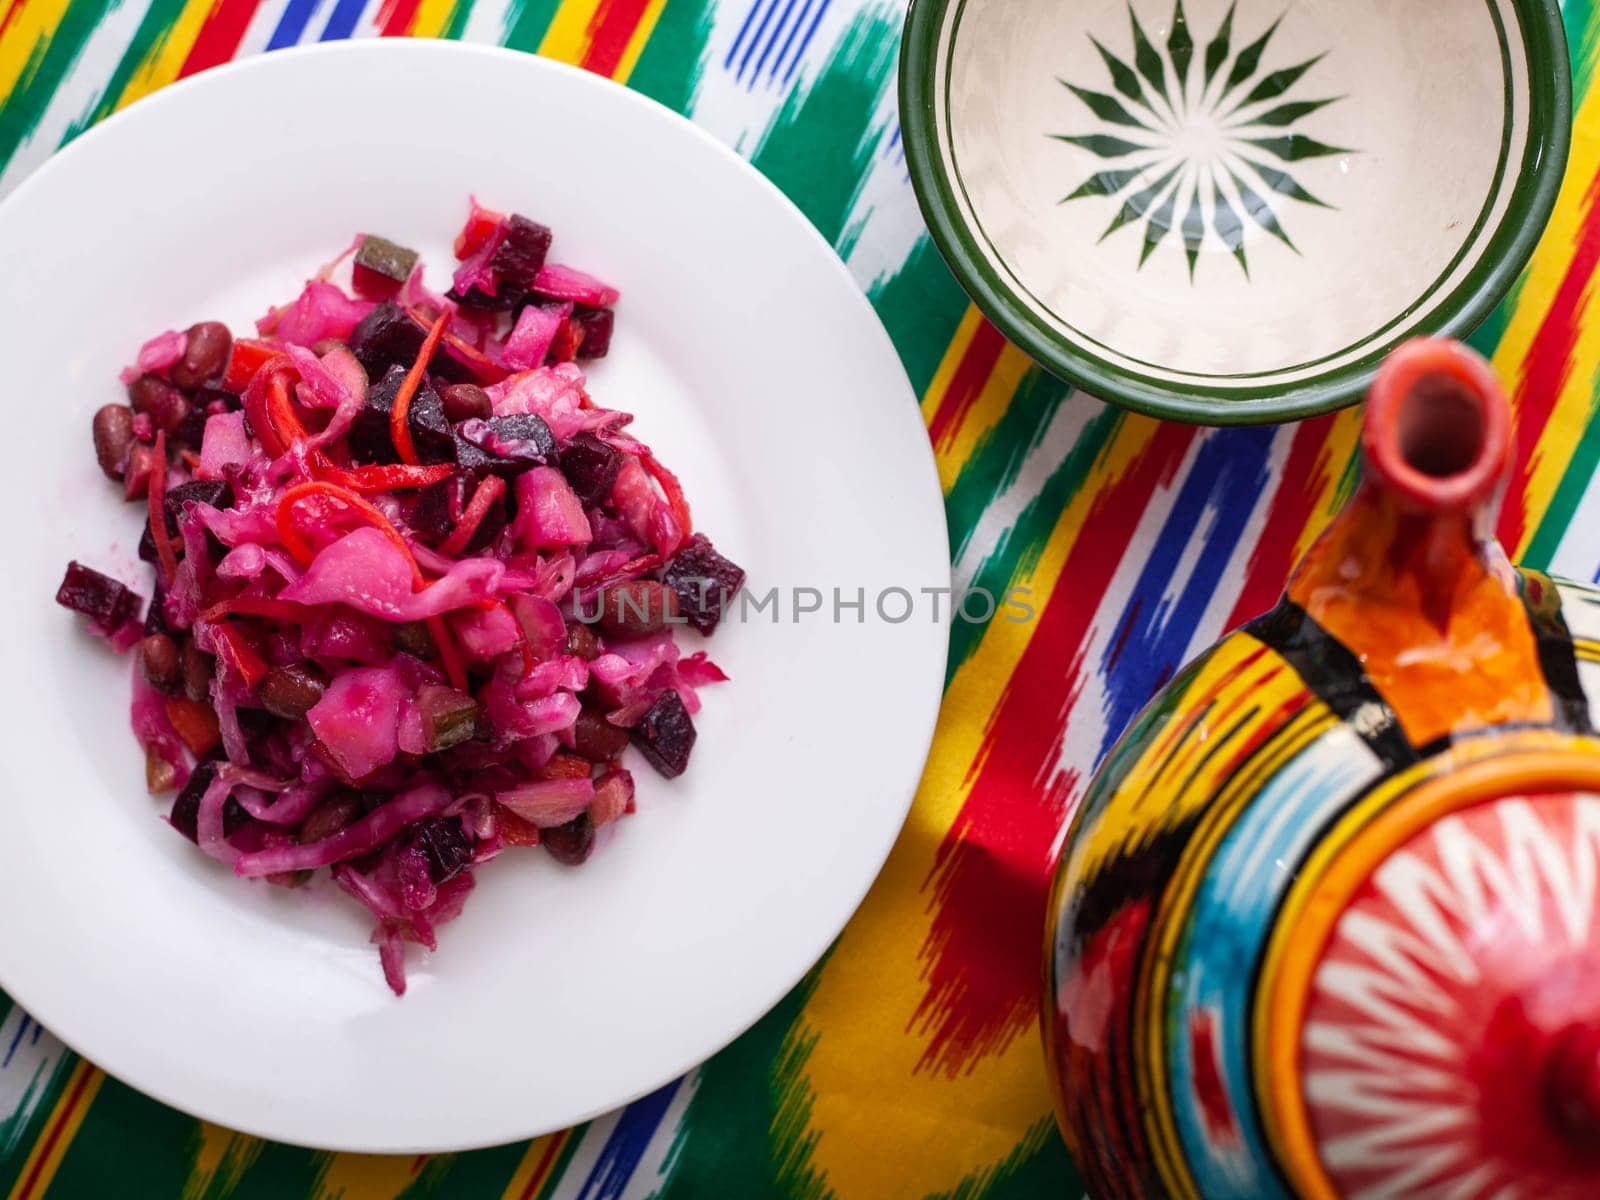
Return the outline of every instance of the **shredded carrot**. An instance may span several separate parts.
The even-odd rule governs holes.
[[[406,463],[418,465],[419,461],[411,435],[408,422],[410,404],[449,320],[451,314],[447,310],[440,313],[422,344],[416,359],[407,373],[395,397],[391,417],[391,438],[400,457]]]
[[[165,583],[170,586],[175,578],[177,567],[177,556],[168,530],[164,505],[167,463],[166,454],[166,436],[164,431],[158,431],[155,436],[147,494],[150,530],[157,552]]]
[[[467,677],[457,649],[442,616],[437,615],[427,618],[426,624],[438,650],[448,679],[453,687],[462,692],[467,692],[469,688]]]
[[[201,464],[200,456],[190,449],[185,449],[180,452],[180,457],[185,464],[192,470],[198,470]]]
[[[237,596],[215,604],[201,613],[201,619],[214,624],[230,614],[270,617],[285,623],[298,623],[306,621],[315,615],[315,611],[303,605],[271,597]]]
[[[476,532],[491,505],[503,495],[505,488],[504,480],[496,475],[489,475],[479,483],[454,530],[438,547],[440,553],[448,555],[460,555]]]
[[[686,542],[692,534],[692,519],[687,499],[676,476],[655,458],[647,448],[641,447],[639,456],[647,470],[661,487],[671,510],[681,529],[682,540]]]

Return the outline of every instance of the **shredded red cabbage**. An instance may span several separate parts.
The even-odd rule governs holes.
[[[616,748],[631,739],[652,763],[682,764],[693,742],[699,688],[726,678],[701,650],[679,654],[680,611],[707,630],[722,616],[672,568],[693,529],[678,480],[626,428],[630,415],[594,405],[580,361],[606,351],[618,292],[590,274],[547,261],[548,228],[474,203],[456,244],[460,260],[449,297],[429,290],[420,260],[383,304],[353,296],[335,277],[362,237],[256,324],[260,336],[218,341],[219,327],[161,333],[142,346],[122,377],[139,409],[127,420],[136,440],[118,476],[125,496],[164,518],[140,548],[156,570],[154,598],[141,621],[139,598],[122,583],[74,563],[58,597],[118,650],[137,650],[131,715],[152,792],[175,791],[169,822],[238,875],[294,887],[321,867],[370,912],[384,977],[396,995],[405,991],[405,944],[435,947],[437,927],[459,915],[479,866],[515,848],[543,845],[563,864],[579,863],[594,847],[594,832],[634,811],[634,783]],[[627,621],[607,614],[607,592],[624,584],[678,599]],[[158,395],[190,414],[152,447],[155,423],[144,396]],[[697,558],[743,576],[696,535]],[[682,719],[659,720],[660,705],[681,703]]]

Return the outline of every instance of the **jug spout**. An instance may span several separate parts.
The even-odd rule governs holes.
[[[1485,360],[1451,339],[1413,340],[1388,356],[1369,393],[1361,442],[1365,470],[1362,485],[1296,569],[1286,596],[1320,630],[1355,655],[1415,745],[1425,746],[1459,728],[1502,720],[1547,720],[1549,705],[1521,595],[1520,579],[1492,535],[1509,463],[1511,419],[1508,400]]]

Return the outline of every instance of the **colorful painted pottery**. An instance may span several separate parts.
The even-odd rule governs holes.
[[[1490,535],[1511,447],[1508,402],[1483,360],[1452,341],[1409,342],[1385,361],[1370,392],[1362,441],[1366,480],[1295,570],[1282,603],[1193,662],[1131,725],[1093,782],[1071,828],[1050,907],[1043,1021],[1061,1128],[1097,1199],[1435,1197],[1577,1200],[1600,1196],[1600,671],[1600,591],[1512,567]]]
[[[900,111],[909,170],[930,231],[953,271],[991,322],[1048,369],[1107,401],[1169,418],[1225,424],[1304,417],[1359,401],[1383,353],[1415,335],[1472,329],[1512,283],[1544,228],[1562,178],[1570,132],[1569,67],[1558,0],[1295,0],[913,0],[902,45]]]

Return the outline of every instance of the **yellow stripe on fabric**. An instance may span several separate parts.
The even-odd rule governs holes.
[[[525,1153],[502,1194],[502,1200],[539,1200],[545,1185],[550,1181],[564,1145],[572,1133],[568,1130],[537,1138],[530,1142]]]
[[[953,679],[946,693],[929,760],[908,821],[877,882],[828,959],[790,1039],[793,1045],[814,1041],[797,1084],[807,1093],[792,1103],[810,1105],[806,1138],[816,1138],[807,1167],[839,1196],[917,1196],[949,1193],[974,1173],[1011,1155],[1020,1133],[1049,1113],[1049,1094],[1036,1037],[1023,1036],[973,1062],[959,1079],[921,1069],[925,1043],[909,1031],[926,993],[923,949],[935,917],[923,888],[984,756],[987,727],[1037,624],[995,621]],[[1134,467],[1160,426],[1144,418],[1129,418],[1093,468],[1087,481],[1061,515],[1034,569],[1015,583],[1033,587],[1032,601],[1041,612],[1057,587],[1072,587],[1059,576],[1079,536],[1094,536],[1087,520],[1094,500]],[[915,1147],[910,1153],[884,1153],[884,1147]]]
[[[200,1142],[190,1174],[183,1186],[180,1200],[218,1200],[231,1194],[238,1186],[246,1171],[252,1166],[265,1144],[261,1139],[244,1134],[201,1120],[197,1125]]]
[[[69,0],[11,0],[11,4],[0,10],[0,22],[18,4],[24,5],[0,38],[0,106],[4,105],[27,75],[31,75],[43,57],[50,38],[61,22],[69,5]]]
[[[414,1181],[427,1161],[427,1156],[379,1155],[337,1153],[324,1156],[325,1162],[314,1183],[310,1194],[311,1200],[393,1200]]]
[[[1325,457],[1317,466],[1321,480],[1317,498],[1310,510],[1310,515],[1298,537],[1292,561],[1297,562],[1304,556],[1339,506],[1347,466],[1357,453],[1362,419],[1362,408],[1352,407],[1340,411],[1333,419],[1326,443]]]
[[[634,70],[666,4],[666,0],[650,0],[637,25],[613,73],[613,77],[617,82],[626,83]]]
[[[1511,383],[1523,379],[1533,342],[1568,271],[1580,230],[1587,190],[1600,168],[1600,88],[1592,88],[1575,115],[1572,143],[1563,184],[1550,221],[1531,261],[1508,324],[1494,355],[1493,364],[1501,378]],[[1524,526],[1519,545],[1507,548],[1515,561],[1525,553],[1551,503],[1568,464],[1570,452],[1586,428],[1595,404],[1595,377],[1600,368],[1600,307],[1592,303],[1593,278],[1585,283],[1585,300],[1578,305],[1579,327],[1572,355],[1562,376],[1562,388],[1530,462],[1523,489]]]
[[[947,493],[953,487],[961,470],[972,457],[980,441],[1004,418],[1024,376],[1034,365],[1027,355],[1007,341],[976,398],[942,451],[936,452],[936,462],[942,485]]]
[[[421,0],[408,32],[411,36],[435,38],[442,36],[453,18],[457,5],[457,0]],[[470,0],[461,0],[462,3],[470,3]]]
[[[176,79],[211,11],[213,0],[187,0],[181,12],[165,35],[156,41],[144,60],[135,71],[114,104],[118,110],[172,82]]]
[[[921,409],[925,424],[931,423],[941,401],[947,391],[959,364],[983,319],[982,315],[974,305],[969,304],[948,344],[947,348],[921,400]]]
[[[537,51],[540,55],[575,65],[580,63],[590,44],[590,26],[598,9],[600,0],[563,0],[546,31]]]
[[[105,1078],[103,1072],[84,1060],[79,1060],[69,1076],[66,1085],[35,1142],[7,1200],[38,1200],[45,1195]]]

